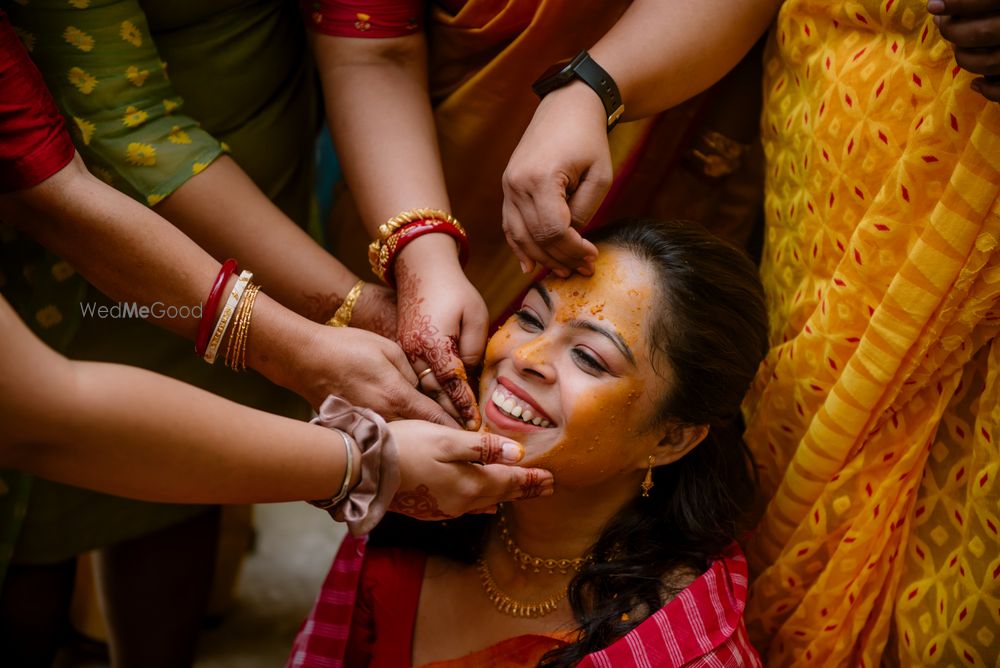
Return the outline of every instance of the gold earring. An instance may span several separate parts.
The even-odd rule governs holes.
[[[652,471],[655,460],[654,456],[648,456],[648,468],[644,479],[640,486],[642,491],[642,497],[648,497],[650,489],[654,486],[652,478]]]

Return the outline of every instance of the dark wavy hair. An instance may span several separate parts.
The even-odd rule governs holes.
[[[606,226],[589,237],[595,244],[623,249],[648,262],[656,271],[660,305],[651,324],[650,338],[654,363],[668,366],[672,389],[660,402],[657,418],[664,423],[709,426],[708,436],[681,459],[653,470],[654,485],[648,498],[637,497],[610,520],[589,552],[593,559],[570,581],[568,598],[580,629],[576,641],[546,654],[539,665],[546,668],[574,666],[588,654],[609,646],[660,608],[687,584],[683,574],[701,573],[741,533],[757,512],[754,460],[742,439],[741,402],[767,350],[767,327],[763,291],[755,266],[743,252],[717,238],[696,223],[629,218]],[[372,536],[373,544],[409,545],[466,562],[475,561],[484,546],[489,518],[475,516],[429,525],[390,515]]]

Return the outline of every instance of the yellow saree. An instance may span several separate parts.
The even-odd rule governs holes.
[[[769,504],[748,551],[755,576],[747,623],[771,666],[945,666],[998,665],[1000,654],[1000,470],[1000,302],[1000,108],[968,90],[972,76],[956,67],[949,45],[940,36],[922,0],[790,0],[783,5],[765,58],[765,104],[761,127],[768,168],[765,200],[767,227],[762,270],[770,304],[772,349],[747,400],[748,441],[757,456]]]

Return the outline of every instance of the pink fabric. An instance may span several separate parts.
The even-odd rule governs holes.
[[[399,37],[418,33],[422,28],[425,5],[425,0],[300,0],[300,7],[307,25],[317,32],[327,35],[342,37],[381,38]]]
[[[341,398],[331,395],[324,401],[312,423],[339,430],[350,435],[362,451],[361,461],[353,464],[361,468],[361,480],[346,498],[329,511],[336,520],[346,522],[351,533],[356,536],[366,534],[374,528],[384,515],[400,484],[397,449],[384,419],[372,410],[356,407]]]
[[[3,11],[0,11],[0,192],[14,191],[37,185],[65,167],[74,157],[74,147],[66,128],[65,123],[39,73]]]
[[[625,636],[604,650],[588,655],[579,665],[586,668],[729,668],[762,666],[759,657],[748,640],[742,616],[745,607],[748,581],[746,560],[735,542],[709,569],[669,603]],[[364,556],[364,539],[347,537],[342,545],[314,606],[296,639],[287,666],[291,668],[341,668],[344,658]]]

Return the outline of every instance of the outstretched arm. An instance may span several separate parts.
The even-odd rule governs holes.
[[[219,269],[219,263],[177,229],[153,212],[91,176],[77,155],[71,163],[38,185],[0,196],[0,217],[18,227],[67,260],[100,290],[114,299],[149,304],[158,301],[168,305],[191,306],[202,303]],[[383,413],[387,418],[414,417],[445,423],[452,422],[438,404],[415,390],[416,377],[400,348],[386,338],[354,328],[330,328],[309,321],[262,294],[254,306],[247,347],[248,364],[276,383],[295,391],[316,406],[331,393]],[[155,322],[192,340],[196,335],[198,318],[159,319]]]
[[[329,124],[353,194],[368,232],[374,237],[380,224],[404,211],[422,207],[450,211],[427,88],[426,43],[422,33],[400,37],[362,38],[315,34],[313,44],[325,95]],[[415,239],[399,253],[394,273],[398,289],[398,338],[416,368],[431,368],[449,399],[445,402],[469,429],[478,427],[479,415],[472,389],[466,381],[463,366],[477,364],[485,346],[488,315],[484,301],[462,272],[455,241],[444,233],[430,233]]]
[[[156,373],[120,365],[69,361],[43,345],[20,321],[6,301],[0,298],[0,337],[5,343],[0,357],[0,466],[24,469],[50,479],[129,497],[154,501],[200,503],[247,503],[329,498],[341,488],[346,466],[345,441],[333,430],[248,408]],[[524,453],[520,445],[485,434],[474,434],[423,422],[396,422],[391,428],[400,453],[401,477],[411,485],[425,485],[453,515],[498,502],[543,493],[552,476],[544,471],[499,465],[515,463]],[[360,467],[354,466],[350,487],[360,482]],[[493,466],[475,466],[473,461]]]
[[[597,95],[584,83],[576,81],[545,96],[511,158],[503,178],[503,223],[508,242],[527,272],[538,262],[564,276],[575,269],[588,274],[597,250],[576,231],[590,220],[609,189],[612,178],[605,109]],[[613,78],[619,87],[625,107],[624,120],[639,119],[675,105],[710,87],[740,61],[766,29],[780,3],[776,0],[707,0],[695,3],[659,0],[635,0],[612,29],[588,51]]]

